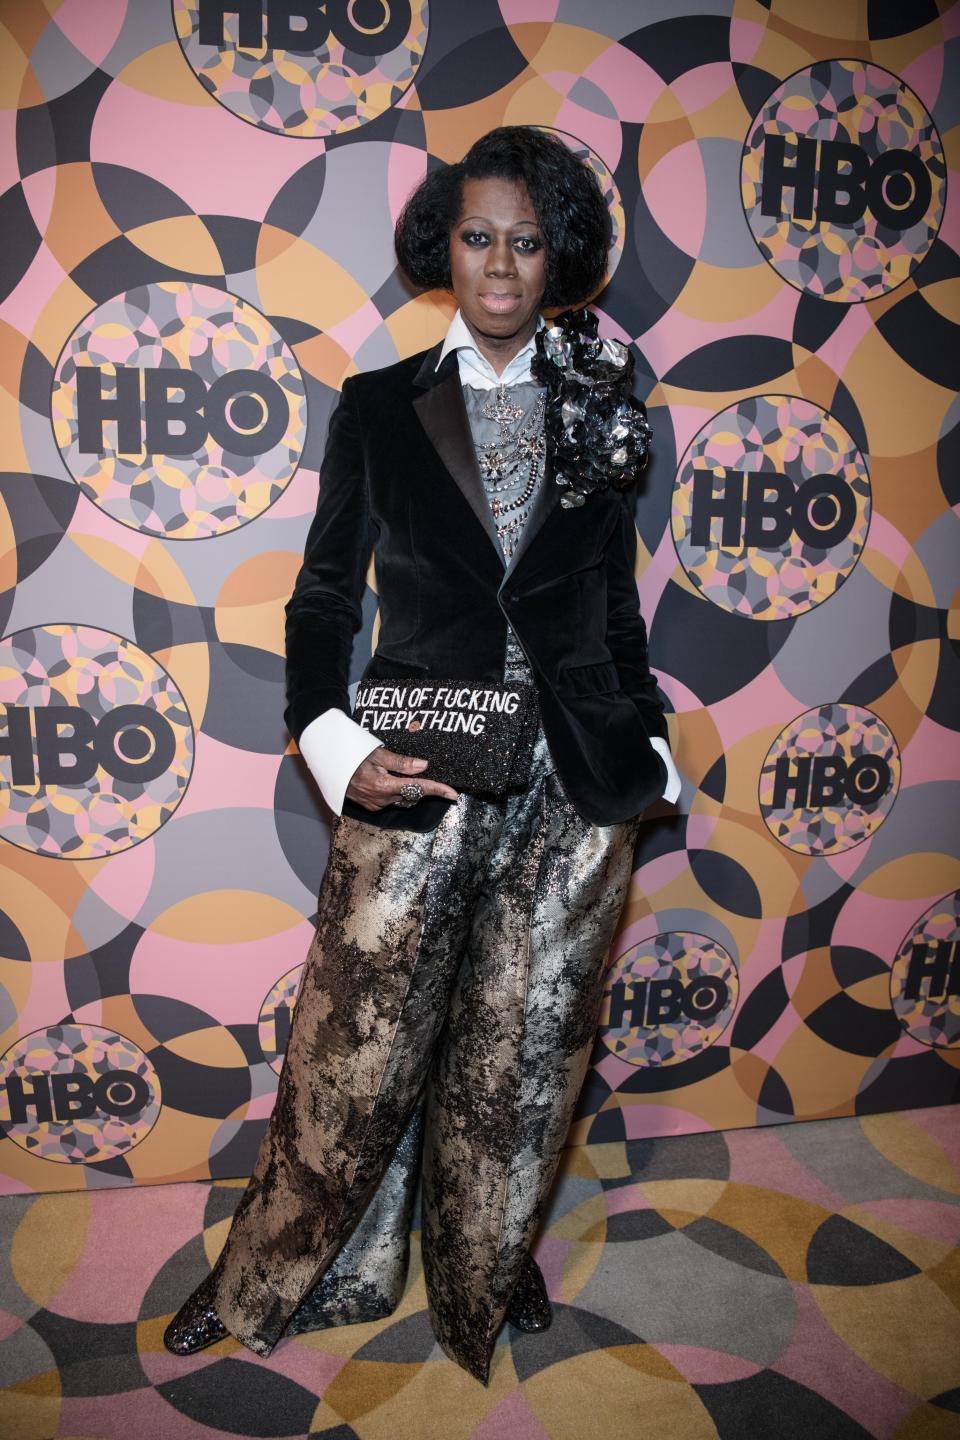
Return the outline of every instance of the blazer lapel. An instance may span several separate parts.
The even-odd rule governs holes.
[[[485,494],[464,404],[455,353],[448,356],[438,373],[435,369],[438,350],[434,349],[428,353],[415,379],[416,384],[426,387],[413,401],[413,406],[425,431],[441,460],[486,532],[503,563],[503,556],[490,508]]]

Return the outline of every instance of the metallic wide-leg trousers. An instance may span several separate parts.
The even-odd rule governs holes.
[[[431,1323],[450,1357],[485,1383],[495,1338],[551,1185],[591,1051],[601,1002],[604,963],[630,878],[636,821],[599,829],[584,822],[568,803],[541,740],[530,786],[523,794],[495,801],[463,796],[432,833],[383,829],[344,818],[337,823],[320,895],[318,929],[304,970],[275,1110],[217,1270],[216,1308],[224,1324],[248,1347],[266,1356],[286,1329],[305,1329],[311,1290],[329,1269],[336,1301],[316,1323],[343,1323],[390,1311],[402,1292],[423,1117],[423,1256]]]

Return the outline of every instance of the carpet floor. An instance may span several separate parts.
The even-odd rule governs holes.
[[[184,1361],[167,1354],[160,1339],[168,1319],[217,1255],[242,1188],[238,1182],[6,1197],[0,1201],[3,1257],[0,1261],[0,1435],[6,1440],[219,1440],[223,1437],[322,1437],[326,1440],[725,1440],[958,1440],[960,1427],[960,1109],[950,1107],[759,1129],[570,1148],[537,1252],[554,1301],[554,1326],[536,1337],[504,1329],[486,1390],[444,1357],[432,1339],[416,1243],[406,1295],[390,1320],[288,1339],[263,1361],[231,1339]]]

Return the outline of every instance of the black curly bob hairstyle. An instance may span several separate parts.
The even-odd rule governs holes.
[[[546,288],[542,303],[545,308],[563,309],[585,301],[598,291],[606,271],[612,229],[609,214],[595,173],[560,140],[549,134],[528,126],[500,126],[476,141],[462,161],[430,173],[408,199],[395,228],[395,246],[400,265],[415,286],[450,289],[449,237],[461,213],[464,180],[498,178],[525,186],[533,206],[546,255]]]

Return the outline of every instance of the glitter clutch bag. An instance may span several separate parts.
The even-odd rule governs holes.
[[[491,683],[443,680],[429,683],[380,679],[359,684],[353,719],[382,742],[387,749],[430,762],[426,775],[468,793],[500,795],[525,787],[539,725],[533,685],[526,683]]]

